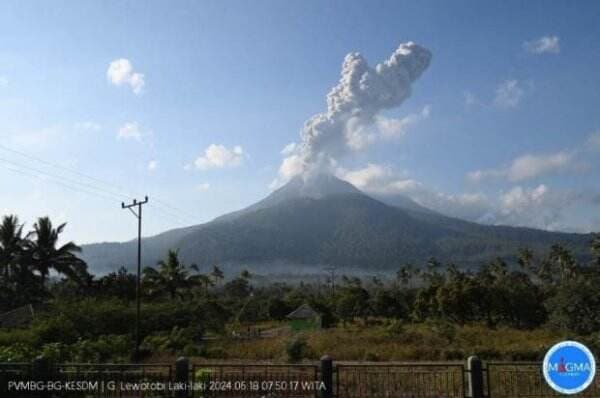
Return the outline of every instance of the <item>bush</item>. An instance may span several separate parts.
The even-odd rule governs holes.
[[[215,347],[211,347],[207,349],[205,354],[207,358],[224,359],[228,358],[227,351],[222,347],[217,346]]]
[[[34,350],[30,346],[20,343],[16,343],[9,346],[0,346],[0,362],[27,362],[32,360],[36,356]]]
[[[401,335],[405,333],[406,329],[404,325],[401,321],[395,320],[394,319],[386,328],[386,334],[391,337],[396,337]]]
[[[298,337],[293,339],[286,344],[286,353],[288,362],[292,362],[292,363],[301,361],[305,356],[308,349],[308,345],[306,341],[303,337]]]
[[[99,337],[97,340],[80,340],[71,346],[71,360],[77,362],[127,362],[133,346],[133,341],[129,335],[108,335]]]

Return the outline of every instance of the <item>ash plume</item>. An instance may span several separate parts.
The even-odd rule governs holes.
[[[327,95],[327,110],[314,116],[307,120],[300,134],[300,142],[293,153],[284,159],[279,171],[279,184],[295,175],[324,171],[334,162],[356,146],[351,143],[359,139],[369,140],[369,132],[378,113],[384,110],[397,107],[410,96],[412,83],[419,78],[429,65],[431,58],[430,51],[412,42],[408,42],[400,45],[388,59],[372,68],[368,64],[361,54],[356,52],[348,54],[343,61],[340,81]]]

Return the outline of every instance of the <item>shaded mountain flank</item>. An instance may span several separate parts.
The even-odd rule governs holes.
[[[349,183],[328,175],[321,175],[306,182],[299,176],[260,201],[244,209],[221,216],[208,223],[169,231],[143,239],[143,265],[154,265],[171,249],[178,249],[181,257],[188,265],[194,263],[205,269],[217,264],[230,274],[245,268],[264,274],[312,274],[321,272],[324,266],[336,266],[348,273],[361,274],[394,272],[406,263],[423,264],[431,257],[463,267],[475,267],[498,256],[509,260],[514,259],[519,247],[527,247],[539,252],[548,250],[552,244],[559,243],[570,249],[582,260],[588,259],[590,235],[544,231],[528,228],[482,225],[445,216],[425,208],[408,198],[388,204],[364,194]],[[93,273],[104,274],[123,266],[132,269],[136,262],[136,240],[122,243],[98,243],[83,246],[83,257]]]

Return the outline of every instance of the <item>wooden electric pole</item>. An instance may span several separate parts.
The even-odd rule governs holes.
[[[141,288],[140,277],[141,279],[141,241],[142,219],[142,205],[148,203],[148,197],[147,195],[143,201],[137,201],[135,198],[132,203],[127,205],[124,203],[121,204],[122,208],[130,210],[138,220],[138,230],[137,253],[137,265],[136,288],[136,308],[135,331],[135,337],[134,360],[139,362],[140,330]],[[133,208],[137,207],[137,213]]]

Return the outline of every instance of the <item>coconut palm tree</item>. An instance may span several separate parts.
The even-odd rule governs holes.
[[[84,261],[78,258],[76,254],[81,252],[81,248],[71,241],[59,246],[59,238],[67,223],[64,223],[55,228],[48,217],[42,217],[33,225],[33,231],[28,234],[29,241],[27,243],[27,247],[30,254],[33,267],[41,275],[42,285],[46,281],[51,269],[73,280],[78,281],[84,280],[87,275],[87,266]]]
[[[144,281],[147,283],[151,293],[167,293],[172,300],[177,296],[183,297],[185,292],[193,283],[184,264],[179,259],[177,250],[169,250],[166,259],[158,262],[158,269],[151,267],[144,268]]]
[[[211,275],[213,279],[215,285],[219,285],[219,284],[224,278],[224,274],[222,270],[216,265],[214,265],[212,270]]]
[[[22,235],[23,225],[19,223],[18,217],[14,215],[7,216],[4,216],[0,225],[0,272],[6,282],[8,281],[12,273],[16,271],[17,263],[24,253],[25,248],[24,246],[25,242]]]

